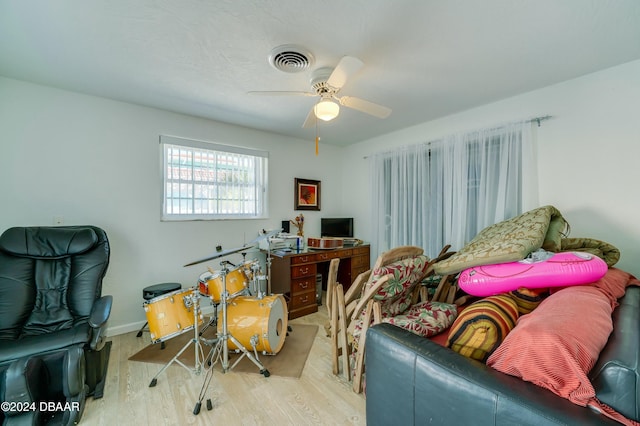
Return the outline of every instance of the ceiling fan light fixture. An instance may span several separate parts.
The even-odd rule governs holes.
[[[325,99],[317,103],[314,107],[314,113],[318,119],[325,121],[330,121],[337,117],[340,109],[338,104],[330,100]]]

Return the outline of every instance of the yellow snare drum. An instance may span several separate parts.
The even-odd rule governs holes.
[[[183,290],[179,290],[159,296],[148,301],[143,304],[146,315],[152,343],[155,343],[169,339],[178,335],[194,327],[193,298],[194,288]],[[199,323],[203,320],[199,319]]]
[[[267,354],[277,354],[283,346],[287,331],[288,319],[288,312],[285,300],[282,295],[271,295],[259,299],[247,296],[240,296],[233,299],[227,307],[227,325],[229,333],[239,341],[242,346],[249,350],[253,349],[253,342],[257,350]],[[219,336],[222,332],[222,314],[220,310],[218,314],[217,329]],[[231,351],[238,348],[230,340],[227,345]]]

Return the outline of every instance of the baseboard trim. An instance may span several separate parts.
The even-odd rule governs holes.
[[[144,320],[140,321],[107,328],[105,333],[107,337],[119,335],[128,333],[133,331],[138,332],[143,326],[147,322]],[[213,314],[214,310],[213,305],[209,305],[205,306],[201,306],[201,311],[204,316]]]

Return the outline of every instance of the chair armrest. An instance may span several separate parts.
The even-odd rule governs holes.
[[[94,331],[90,342],[89,343],[92,350],[98,351],[102,349],[106,341],[105,340],[104,329],[110,315],[113,299],[112,295],[106,295],[95,301],[88,322]]]
[[[377,280],[370,288],[365,290],[363,294],[358,301],[356,306],[352,314],[351,319],[352,321],[356,319],[360,314],[365,307],[368,302],[382,287],[386,282],[393,278],[393,274],[389,273],[382,277]]]
[[[106,296],[103,296],[95,301],[89,318],[89,325],[93,328],[99,328],[103,326],[107,321],[109,317],[111,309],[113,298],[110,294]]]

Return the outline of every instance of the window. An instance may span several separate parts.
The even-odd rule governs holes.
[[[263,218],[267,216],[267,178],[268,156],[267,152],[239,147],[222,145],[162,135],[160,139],[162,162],[163,185],[162,220],[202,220],[225,219],[246,219]]]
[[[449,135],[440,140],[405,147],[392,151],[375,154],[371,159],[372,217],[371,245],[373,250],[379,253],[400,245],[415,245],[423,248],[429,257],[436,257],[445,244],[451,244],[454,250],[459,250],[483,228],[537,207],[537,187],[535,151],[531,122],[525,121],[479,131]]]

